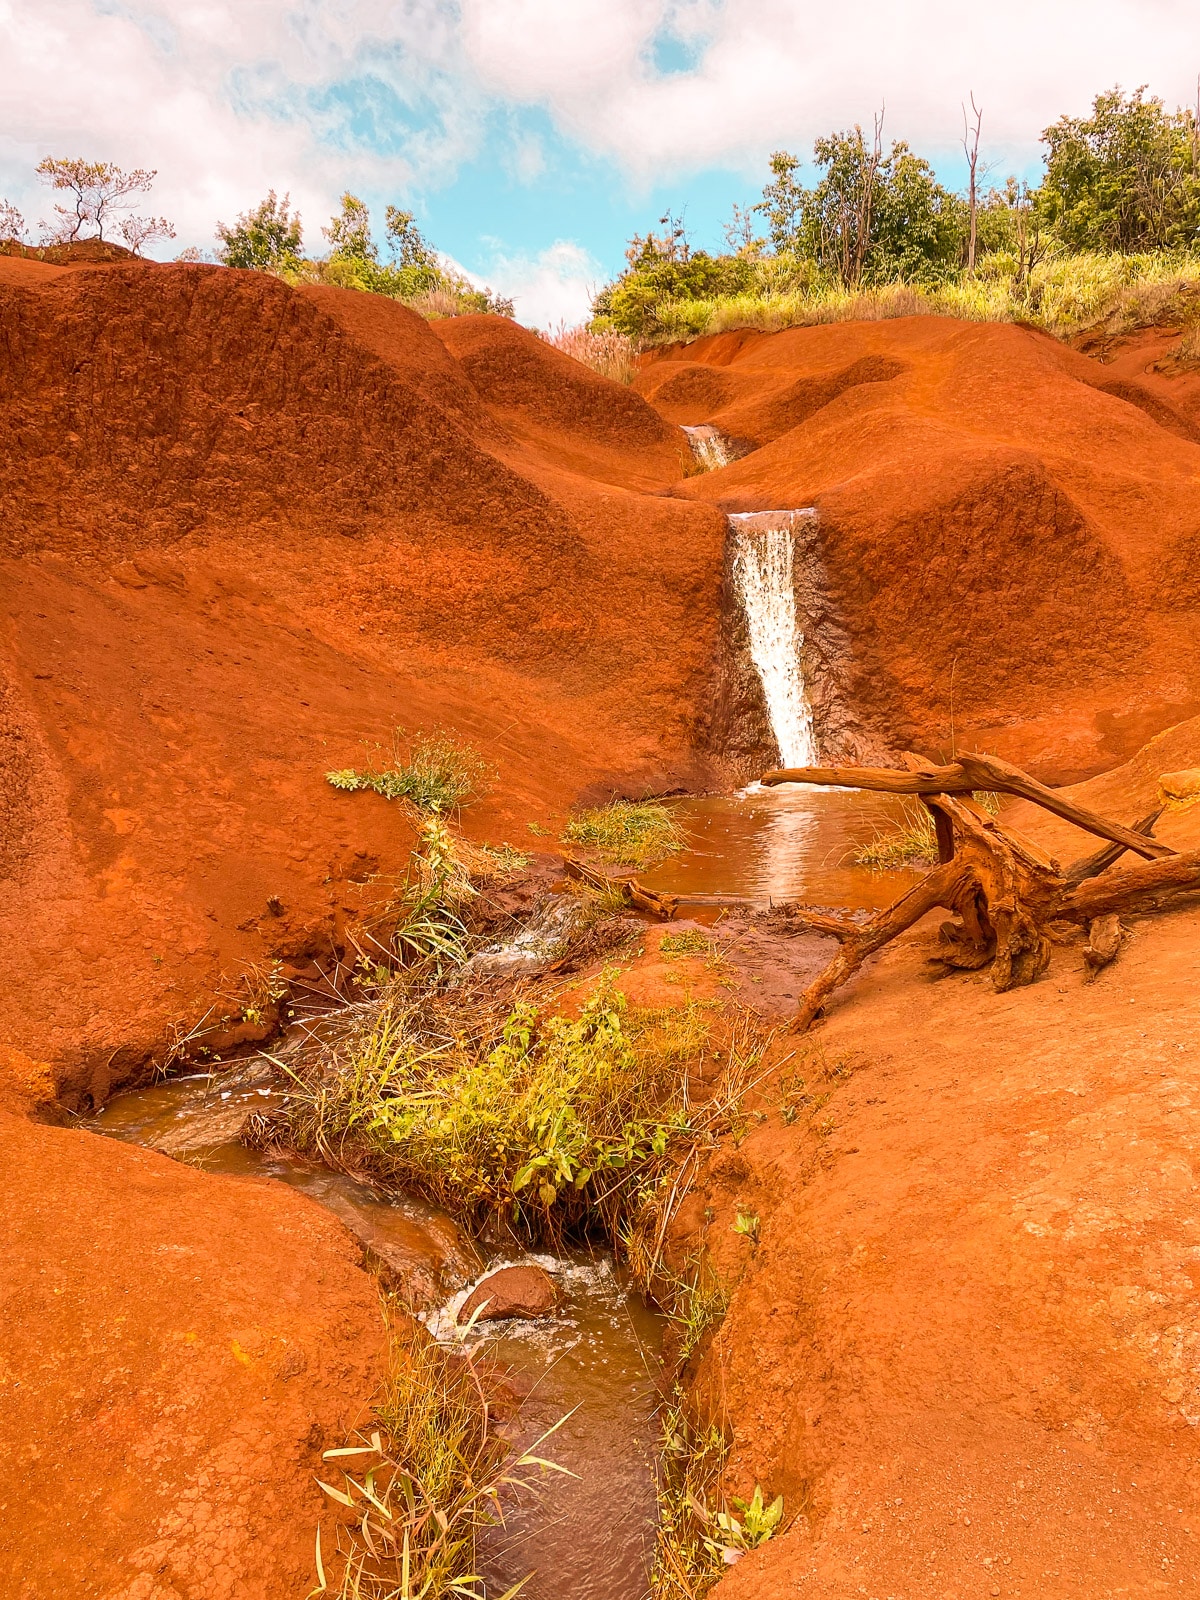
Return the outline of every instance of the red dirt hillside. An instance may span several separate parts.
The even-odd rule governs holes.
[[[953,716],[957,738],[1035,767],[1061,782],[1124,758],[1157,729],[1200,707],[1200,412],[1187,376],[1112,374],[1104,365],[1027,328],[930,318],[715,336],[647,358],[634,384],[672,422],[715,424],[753,452],[722,470],[677,486],[676,493],[742,510],[817,505],[821,515],[814,556],[824,571],[823,607],[843,631],[820,662],[856,713],[893,745],[948,749]]]
[[[694,779],[719,661],[724,524],[715,511],[522,460],[521,447],[487,411],[469,376],[420,318],[388,300],[338,290],[294,291],[263,274],[145,263],[73,270],[6,258],[0,283],[0,342],[6,371],[6,427],[0,437],[4,629],[0,669],[0,781],[6,796],[0,953],[7,973],[0,1044],[53,1063],[78,1091],[100,1100],[181,1019],[249,963],[326,944],[336,907],[353,910],[374,873],[395,879],[411,842],[394,809],[374,797],[337,795],[322,773],[361,760],[361,738],[444,722],[481,745],[501,769],[497,800],[473,815],[485,835],[567,806],[588,785],[659,789]],[[629,432],[663,458],[660,488],[679,473],[658,416],[627,390],[585,372],[586,409],[561,418],[559,456]],[[533,342],[568,389],[570,360],[513,329],[517,351]]]
[[[1200,1593],[1200,1257],[1194,1181],[1200,1158],[1200,992],[1196,984],[1200,912],[1195,906],[1133,920],[1119,960],[1088,983],[1079,944],[1055,949],[1050,970],[1035,986],[994,994],[986,975],[938,977],[924,959],[937,945],[937,920],[908,933],[830,1001],[827,1019],[801,1041],[792,1068],[814,1099],[781,1119],[777,1097],[766,1122],[717,1156],[679,1221],[680,1251],[696,1252],[698,1231],[724,1266],[743,1270],[729,1312],[697,1371],[693,1398],[731,1430],[730,1491],[783,1494],[791,1528],[742,1560],[714,1591],[719,1600],[843,1599],[858,1594],[920,1600],[1093,1600]],[[1200,717],[1159,735],[1128,764],[1068,791],[1080,804],[1135,817],[1154,804],[1159,773],[1200,766]],[[1011,812],[1015,826],[1067,862],[1092,850],[1094,839],[1024,804]],[[1179,850],[1200,848],[1200,806],[1165,814],[1157,833]],[[730,1232],[738,1212],[760,1216],[762,1240],[756,1249]]]

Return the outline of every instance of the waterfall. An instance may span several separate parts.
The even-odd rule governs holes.
[[[800,654],[804,640],[797,621],[793,578],[796,518],[812,516],[812,511],[775,511],[731,515],[733,575],[746,619],[752,660],[761,680],[772,727],[784,767],[816,765],[819,758]]]
[[[712,424],[702,425],[682,426],[697,461],[704,471],[716,470],[729,464],[733,458],[727,438]]]

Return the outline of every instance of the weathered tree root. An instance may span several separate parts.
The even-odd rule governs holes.
[[[861,922],[796,908],[790,920],[838,940],[839,952],[804,994],[792,1025],[797,1032],[807,1029],[832,993],[849,979],[866,959],[938,906],[953,912],[958,920],[942,924],[941,949],[931,960],[950,968],[989,970],[993,987],[999,992],[1034,982],[1049,964],[1055,924],[1075,924],[1089,929],[1085,958],[1091,977],[1117,957],[1121,944],[1120,915],[1164,909],[1184,894],[1200,891],[1200,851],[1180,854],[1150,836],[1159,811],[1128,827],[1069,802],[1016,768],[990,757],[964,755],[947,767],[935,767],[910,754],[907,770],[840,768],[784,769],[766,774],[763,784],[795,782],[919,795],[934,818],[940,863],[891,907]],[[1065,869],[1027,840],[989,816],[968,797],[983,788],[1021,796],[1109,842],[1103,849]],[[1146,858],[1133,868],[1109,870],[1126,850]]]

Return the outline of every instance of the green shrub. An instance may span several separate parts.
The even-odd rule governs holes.
[[[582,811],[570,820],[563,835],[564,839],[595,851],[606,861],[644,867],[685,846],[686,836],[667,808],[658,801],[614,801],[608,806]]]
[[[477,1011],[469,1021],[432,1026],[425,996],[402,990],[309,1072],[295,1075],[287,1110],[295,1143],[334,1158],[352,1145],[356,1160],[389,1186],[421,1192],[477,1227],[493,1215],[504,1215],[533,1237],[557,1237],[599,1215],[615,1230],[617,1217],[634,1202],[647,1170],[664,1158],[670,1140],[689,1129],[682,1089],[688,1064],[706,1044],[709,1022],[702,1006],[631,1012],[608,976],[575,1019],[541,1015],[529,1001],[519,1001],[500,1016]]]

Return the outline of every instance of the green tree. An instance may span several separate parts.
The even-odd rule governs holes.
[[[323,234],[332,247],[332,254],[354,261],[375,262],[378,258],[378,250],[371,237],[369,208],[362,200],[347,191],[341,196],[341,212],[331,219],[329,226],[322,229]]]
[[[664,232],[635,235],[626,250],[627,269],[612,283],[603,288],[592,303],[593,318],[633,338],[649,337],[658,330],[658,312],[663,305],[684,300],[700,300],[743,293],[753,282],[754,261],[751,255],[716,255],[693,250],[682,219],[669,212],[659,220]]]
[[[1118,87],[1096,96],[1090,118],[1063,117],[1041,134],[1048,151],[1041,199],[1051,225],[1070,249],[1130,252],[1193,244],[1200,236],[1200,139],[1194,112],[1182,110],[1169,114],[1158,97],[1146,98],[1144,85],[1126,97]]]
[[[273,188],[254,210],[240,214],[233,228],[217,222],[218,259],[228,266],[270,271],[298,268],[302,246],[302,229],[300,216],[289,212],[290,196],[286,194],[280,202]]]
[[[401,267],[416,268],[436,268],[436,256],[416,225],[414,214],[388,204],[386,211],[386,233],[394,262]]]
[[[967,232],[967,215],[963,202],[938,183],[928,162],[914,154],[905,142],[897,142],[883,155],[881,117],[876,119],[871,141],[859,126],[817,139],[813,158],[820,175],[815,187],[807,188],[798,180],[799,158],[785,151],[771,156],[772,181],[766,186],[758,209],[765,214],[776,252],[810,258],[847,287],[855,288],[868,281],[919,280],[942,276],[959,262]]]

